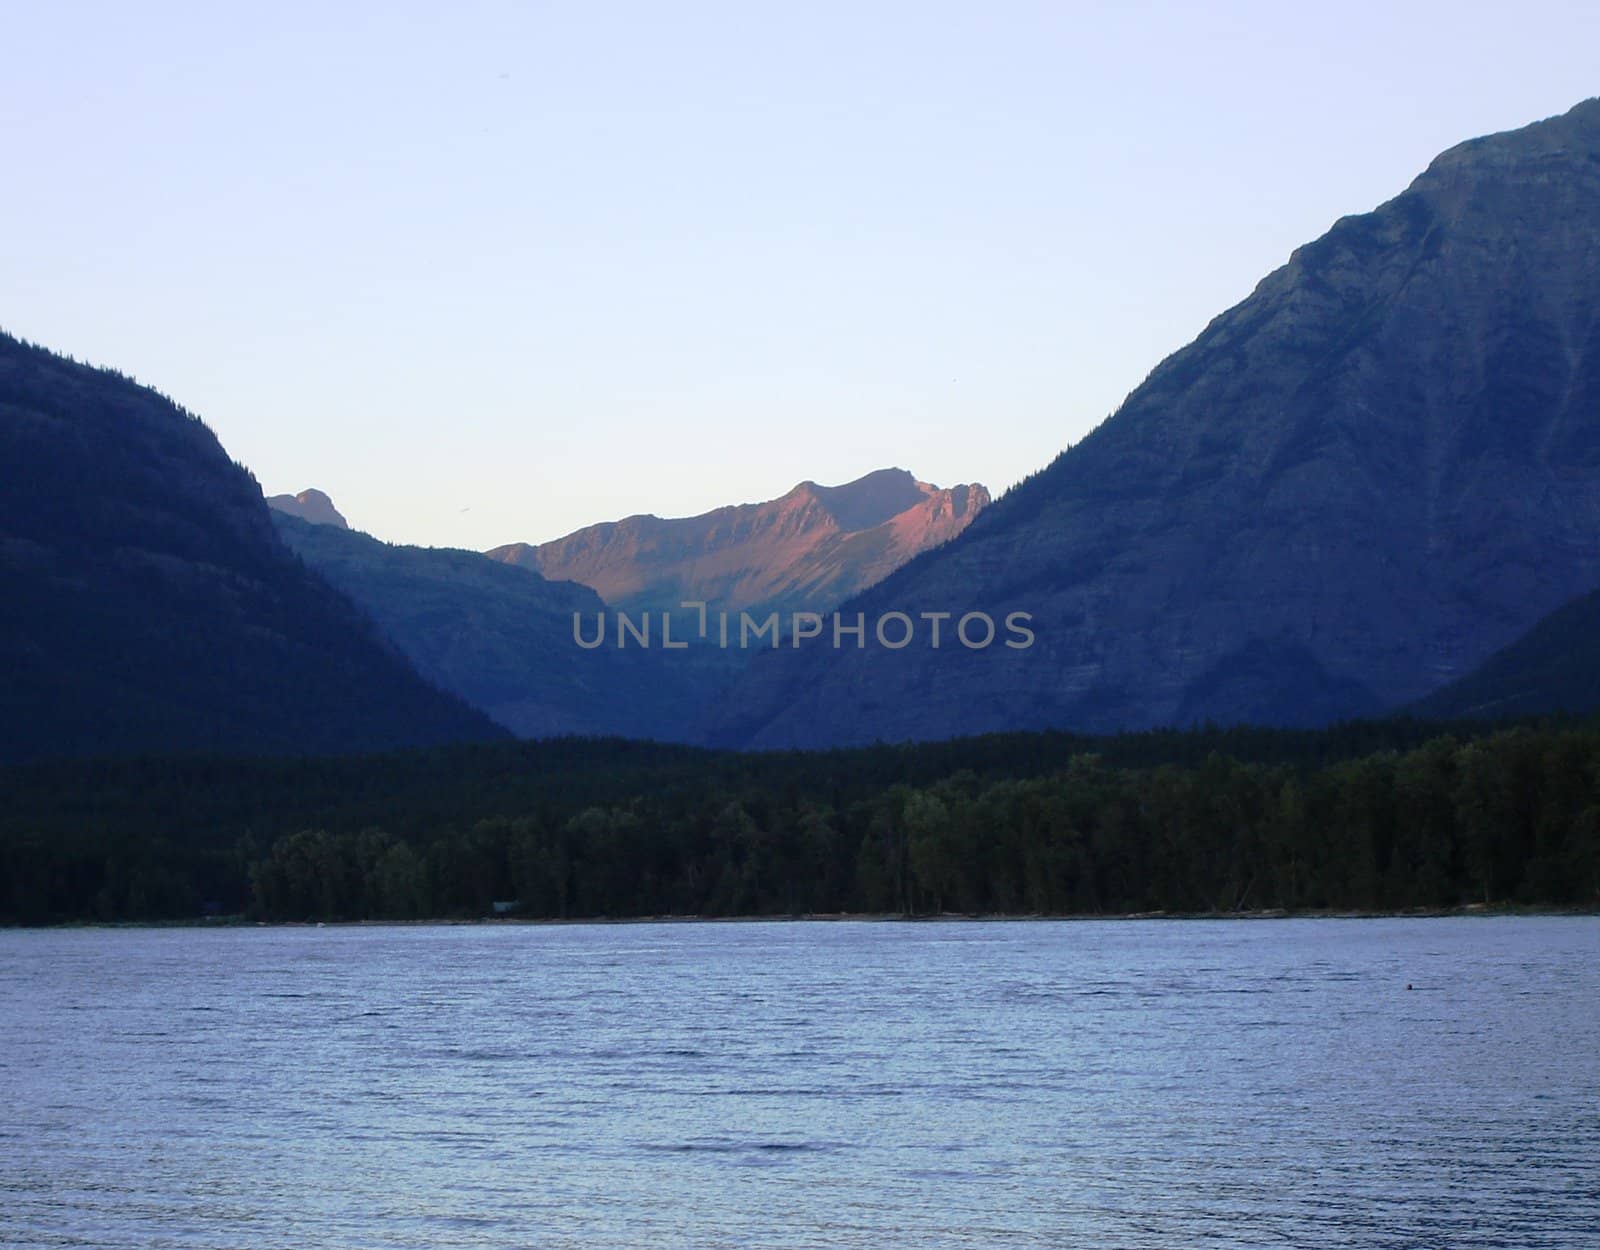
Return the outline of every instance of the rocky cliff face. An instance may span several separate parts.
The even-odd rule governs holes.
[[[283,494],[267,497],[266,504],[276,511],[297,517],[313,524],[327,525],[340,529],[349,529],[346,519],[335,507],[328,495],[318,489],[308,489],[293,495]]]
[[[1552,609],[1600,583],[1600,99],[1530,128],[1467,142],[1441,155],[1404,193],[1371,213],[1342,219],[1153,372],[1106,424],[986,511],[953,545],[913,562],[848,606],[850,610],[1030,612],[1037,640],[1030,649],[813,649],[761,657],[709,726],[714,739],[766,746],[931,738],[996,729],[1053,726],[1107,730],[1201,721],[1311,724],[1400,706],[1468,671]]]
[[[990,500],[981,484],[941,489],[918,481],[906,470],[886,468],[837,488],[803,482],[777,501],[725,507],[697,517],[676,519],[638,516],[586,528],[544,545],[513,544],[488,552],[492,558],[534,569],[550,578],[575,581],[594,589],[609,605],[624,609],[675,609],[683,600],[700,601],[724,611],[824,611],[882,578],[919,553],[959,535]]]
[[[256,482],[229,458],[207,426],[146,387],[0,335],[0,674],[0,759],[180,751],[334,753],[505,736],[483,716],[424,682],[356,607],[303,567],[278,540]]]

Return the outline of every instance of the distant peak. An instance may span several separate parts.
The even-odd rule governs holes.
[[[873,471],[850,482],[837,486],[823,486],[808,480],[795,487],[790,495],[806,495],[816,500],[843,531],[850,532],[869,528],[882,523],[920,502],[938,488],[918,481],[908,470],[892,467]]]
[[[282,494],[265,498],[271,508],[314,524],[327,525],[340,529],[350,529],[345,518],[335,507],[327,494],[314,488],[304,490],[295,495]]]

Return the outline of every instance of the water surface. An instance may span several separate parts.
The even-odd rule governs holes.
[[[23,931],[0,932],[0,1245],[11,1247],[1148,1247],[1276,1245],[1374,1247],[1595,1247],[1600,1234],[1600,918],[1555,917],[1404,920],[726,924]]]

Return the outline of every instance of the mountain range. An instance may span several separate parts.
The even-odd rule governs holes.
[[[610,606],[637,612],[675,609],[687,598],[727,610],[815,603],[822,609],[964,527],[989,496],[980,485],[938,490],[895,468],[874,473],[839,488],[804,483],[779,501],[719,509],[702,517],[667,521],[649,517],[596,526],[553,545],[501,548],[489,553],[388,544],[353,529],[322,490],[268,498],[281,538],[306,564],[357,604],[430,682],[466,701],[518,736],[611,735],[667,741],[691,741],[711,704],[750,658],[751,651],[703,645],[677,650],[628,646],[579,647],[575,642],[575,616],[588,638],[604,628]],[[690,637],[695,625],[685,616],[677,636]]]
[[[1600,99],[1553,119],[1452,147],[1389,203],[1337,222],[1157,368],[1099,428],[993,504],[983,486],[934,487],[893,468],[832,488],[805,481],[779,499],[678,519],[637,516],[487,553],[392,546],[355,531],[320,490],[270,500],[200,420],[133,380],[0,336],[0,760],[152,752],[339,753],[502,737],[602,733],[761,748],[824,747],[1046,728],[1098,732],[1203,723],[1308,726],[1376,714],[1491,715],[1600,708],[1600,344]],[[750,652],[575,646],[573,616],[674,609],[686,599],[734,612],[833,612],[864,629]],[[963,618],[1027,624],[993,645],[969,645]],[[915,636],[902,647],[873,629],[897,618]]]

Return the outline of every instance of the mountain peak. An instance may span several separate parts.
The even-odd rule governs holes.
[[[350,529],[345,518],[335,507],[327,494],[311,487],[294,495],[284,494],[268,497],[265,502],[275,510],[294,516],[314,524],[329,525],[339,529]]]
[[[1113,416],[1008,495],[960,538],[849,603],[846,611],[936,609],[967,602],[991,615],[1027,611],[1040,644],[1032,649],[976,651],[956,663],[933,649],[790,651],[762,658],[723,699],[714,739],[764,747],[826,745],[1048,727],[1105,732],[1198,722],[1312,725],[1402,707],[1477,666],[1559,605],[1600,584],[1600,250],[1600,99],[1551,119],[1451,147],[1396,197],[1372,211],[1342,218],[1150,373]]]
[[[841,531],[849,533],[872,528],[916,505],[938,488],[918,481],[909,471],[896,467],[875,470],[850,482],[836,486],[823,486],[809,480],[798,484],[790,495],[809,495],[832,517]]]
[[[1521,181],[1547,181],[1572,163],[1589,164],[1600,155],[1600,97],[1581,102],[1567,112],[1515,129],[1481,136],[1459,143],[1437,155],[1409,187],[1407,195],[1432,195],[1448,201],[1470,194],[1475,187],[1512,178]]]

